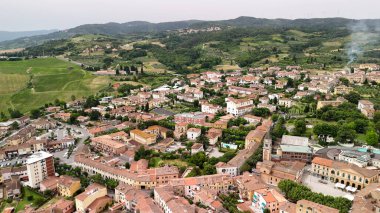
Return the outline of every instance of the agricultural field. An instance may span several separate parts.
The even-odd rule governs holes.
[[[102,76],[94,76],[89,72],[83,70],[76,65],[53,58],[46,58],[42,59],[33,59],[29,60],[0,62],[0,111],[7,112],[7,108],[12,108],[17,109],[23,112],[28,112],[32,109],[37,108],[47,103],[51,103],[56,99],[70,101],[72,96],[79,98],[93,94],[95,94],[107,86],[111,81],[108,77]]]

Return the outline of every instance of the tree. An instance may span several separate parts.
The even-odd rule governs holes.
[[[209,145],[209,139],[203,134],[201,134],[197,139],[197,143],[199,143],[203,145],[204,150],[208,150],[207,149]]]
[[[100,112],[96,110],[92,110],[89,114],[90,120],[95,121],[100,119],[101,115],[101,113]]]
[[[145,106],[145,112],[149,112],[149,103],[147,102]]]
[[[319,123],[315,125],[313,129],[314,134],[318,135],[318,136],[322,141],[326,143],[327,141],[327,137],[336,137],[338,129],[338,126],[334,124],[324,123]]]
[[[11,125],[11,128],[14,130],[19,129],[19,123],[15,121],[15,123],[14,121]]]
[[[254,116],[266,117],[270,115],[270,110],[267,108],[255,108],[252,110],[252,114],[256,115]]]
[[[0,121],[3,122],[8,120],[8,119],[4,112],[1,112],[0,115]]]
[[[297,119],[295,122],[295,127],[293,131],[293,135],[299,136],[303,135],[306,131],[306,123],[304,119]]]
[[[125,163],[125,168],[128,169],[130,169],[130,163],[128,162]]]
[[[85,104],[84,102],[84,107],[87,108],[95,107],[99,105],[99,101],[93,96],[89,96],[86,100]]]
[[[337,135],[335,139],[335,141],[343,143],[353,143],[356,137],[356,132],[350,125],[346,124],[345,124],[341,126],[340,125],[339,131],[338,129]]]
[[[354,104],[358,104],[358,102],[361,98],[360,94],[356,92],[351,91],[351,92],[345,95],[344,98],[348,100],[350,102]]]
[[[71,96],[71,101],[75,101],[76,100],[76,96],[74,95]]]
[[[32,111],[31,109],[31,114],[30,118],[35,119],[39,118],[41,116],[41,112],[40,109],[33,109]]]
[[[366,143],[371,146],[377,146],[379,142],[379,136],[374,130],[371,130],[367,131],[367,132],[365,136]]]
[[[23,115],[19,110],[15,109],[13,109],[9,108],[8,111],[12,119],[13,118],[19,118],[23,116]]]

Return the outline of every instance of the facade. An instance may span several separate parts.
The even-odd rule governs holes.
[[[66,197],[71,197],[79,190],[81,186],[80,181],[79,179],[64,175],[62,176],[60,176],[59,181],[57,184],[57,190],[59,195]]]
[[[296,205],[296,212],[303,213],[327,213],[325,212],[332,213],[339,213],[339,210],[334,208],[333,208],[320,204],[311,201],[305,200],[299,200]]]
[[[44,179],[50,176],[54,176],[55,175],[54,162],[53,156],[49,153],[42,151],[40,151],[28,157],[26,161],[27,173],[29,180],[30,181],[26,184],[29,186],[33,188],[37,188]]]
[[[235,116],[240,116],[245,114],[251,111],[253,107],[253,101],[249,99],[242,99],[226,98],[227,108],[227,113],[231,114]]]
[[[364,188],[371,183],[378,183],[378,172],[374,170],[371,170],[359,167],[355,165],[342,162],[335,161],[319,157],[315,157],[312,162],[311,172],[315,175],[332,182],[344,184],[345,185],[354,187],[360,190]]]
[[[187,113],[177,114],[174,116],[175,123],[182,123],[198,125],[204,125],[206,121],[206,118],[208,114],[201,112],[195,112],[191,113]]]
[[[201,129],[197,128],[191,128],[187,130],[187,139],[192,140],[196,140],[201,134]]]

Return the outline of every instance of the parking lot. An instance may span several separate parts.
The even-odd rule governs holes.
[[[312,175],[307,171],[305,171],[302,179],[302,183],[307,186],[314,192],[322,193],[326,195],[330,195],[336,197],[342,196],[343,197],[350,198],[354,199],[352,194],[336,188],[334,188],[335,184],[329,181],[327,181],[324,183],[319,182],[320,178]]]

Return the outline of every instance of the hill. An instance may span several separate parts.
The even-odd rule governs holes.
[[[0,61],[0,111],[6,112],[8,108],[16,108],[23,112],[28,112],[33,109],[43,106],[44,104],[51,103],[56,99],[70,101],[72,96],[79,98],[93,94],[108,86],[109,80],[107,77],[97,77],[83,70],[78,66],[53,58],[46,58],[42,59],[34,59],[19,61]]]
[[[356,20],[341,18],[298,19],[294,20],[284,19],[266,19],[242,16],[235,19],[216,21],[203,21],[199,20],[179,21],[173,22],[153,23],[142,21],[137,21],[122,23],[90,24],[83,25],[63,31],[55,32],[43,35],[19,38],[15,40],[0,42],[0,49],[10,49],[24,47],[28,47],[40,44],[49,40],[66,39],[76,35],[91,34],[99,34],[116,36],[117,35],[148,33],[156,33],[177,30],[187,28],[193,28],[195,29],[211,27],[211,26],[228,27],[263,28],[276,28],[287,29],[291,28],[307,30],[313,30],[317,29],[321,30],[341,28],[347,28],[360,22],[363,22],[371,28],[374,28],[380,26],[380,20]]]
[[[39,30],[37,31],[22,31],[16,32],[4,31],[0,31],[0,42],[4,41],[17,39],[17,38],[34,36],[39,35],[43,35],[51,33],[56,31],[58,30]]]

